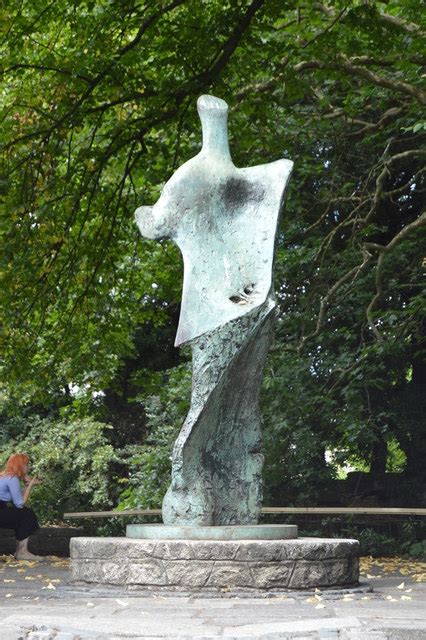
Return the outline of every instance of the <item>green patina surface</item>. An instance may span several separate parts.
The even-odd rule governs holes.
[[[197,104],[203,130],[203,144],[200,153],[178,169],[165,186],[158,202],[152,207],[142,207],[136,211],[136,220],[142,234],[151,239],[170,238],[180,247],[184,261],[184,277],[181,312],[175,345],[190,344],[193,356],[193,384],[190,410],[174,447],[171,484],[163,502],[163,521],[167,524],[224,525],[257,523],[262,501],[261,419],[258,402],[263,366],[271,340],[275,313],[272,272],[276,230],[286,185],[292,169],[292,161],[285,160],[243,169],[234,166],[229,151],[227,129],[227,105],[222,99],[202,95]]]

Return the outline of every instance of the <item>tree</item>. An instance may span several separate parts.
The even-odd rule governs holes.
[[[158,343],[171,333],[178,312],[182,260],[173,245],[149,243],[139,237],[131,215],[137,205],[154,202],[162,185],[176,167],[198,150],[200,139],[194,99],[203,91],[218,94],[231,104],[230,134],[235,164],[250,165],[288,156],[295,160],[295,171],[282,224],[277,261],[277,286],[281,315],[265,383],[265,408],[269,482],[290,480],[283,469],[292,459],[306,478],[310,469],[331,473],[324,460],[324,451],[331,448],[344,458],[361,456],[379,477],[386,468],[388,442],[397,441],[407,455],[407,468],[420,472],[424,452],[420,445],[421,425],[412,404],[424,372],[424,307],[422,269],[426,215],[422,210],[425,125],[420,111],[425,101],[421,75],[423,35],[419,2],[312,2],[274,0],[122,2],[106,1],[11,2],[5,26],[3,140],[5,210],[0,228],[2,238],[3,368],[9,411],[25,406],[68,406],[73,400],[70,388],[86,389],[89,400],[97,392],[113,389],[127,401],[138,394],[137,385],[123,396],[123,384],[138,380],[137,369],[153,366],[147,351],[146,330],[158,332]],[[151,390],[146,375],[139,389]],[[178,363],[169,356],[165,367]],[[83,411],[94,411],[91,401]]]

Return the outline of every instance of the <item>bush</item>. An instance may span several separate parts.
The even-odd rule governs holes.
[[[30,457],[30,475],[36,475],[42,478],[43,483],[32,490],[30,501],[32,506],[36,511],[41,521],[56,521],[62,519],[63,512],[88,508],[100,508],[111,504],[109,471],[110,463],[116,459],[115,451],[108,441],[106,432],[113,427],[90,418],[70,419],[57,419],[34,416],[29,419],[32,423],[26,425],[27,435],[21,439],[17,437],[3,446],[0,463],[3,466],[10,455],[16,452],[26,452]]]
[[[173,445],[181,428],[189,408],[191,377],[190,364],[186,363],[168,371],[163,387],[159,389],[158,395],[153,395],[146,398],[141,398],[145,406],[148,434],[142,445],[131,445],[123,448],[120,452],[119,461],[129,467],[128,477],[121,480],[125,487],[120,496],[119,509],[146,508],[161,508],[162,500],[170,482],[171,468],[171,457]]]
[[[426,540],[422,540],[424,541],[414,543],[409,546],[408,551],[409,556],[417,559],[426,560]]]

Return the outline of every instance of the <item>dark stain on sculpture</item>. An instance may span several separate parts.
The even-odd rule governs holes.
[[[250,201],[258,201],[262,200],[264,193],[263,189],[259,188],[243,178],[235,177],[231,177],[224,183],[221,195],[225,205],[225,210],[233,210],[241,206],[246,204]]]

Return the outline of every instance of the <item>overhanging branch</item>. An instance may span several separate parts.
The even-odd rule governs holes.
[[[379,252],[379,257],[377,262],[375,282],[376,282],[376,292],[374,296],[367,307],[366,314],[368,325],[373,333],[377,340],[382,341],[383,337],[374,323],[373,312],[377,306],[383,294],[383,286],[384,264],[385,257],[413,231],[426,224],[426,210],[414,221],[406,226],[385,246],[374,244],[374,248],[371,242],[369,246]]]

